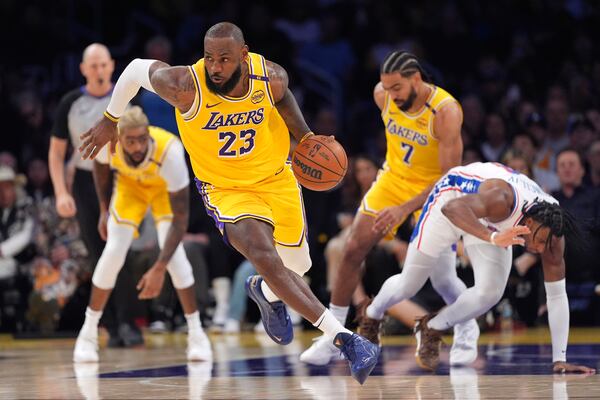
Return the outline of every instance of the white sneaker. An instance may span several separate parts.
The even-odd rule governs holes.
[[[241,329],[240,327],[240,323],[238,320],[229,318],[226,322],[222,330],[224,334],[225,333],[230,334],[239,333]]]
[[[340,350],[333,345],[333,341],[330,337],[323,335],[312,340],[315,342],[300,355],[300,361],[315,365],[325,365],[332,361],[343,360],[344,358]]]
[[[453,343],[449,356],[450,365],[469,365],[476,360],[478,353],[477,345],[480,332],[479,327],[475,319],[472,319],[461,324],[455,325]]]
[[[85,333],[83,329],[79,334],[76,341],[73,356],[73,361],[77,363],[94,363],[99,361],[98,348],[98,343],[97,332],[86,332]]]
[[[211,344],[207,336],[204,331],[202,329],[198,330],[188,331],[188,336],[187,359],[190,361],[212,361],[212,351]]]

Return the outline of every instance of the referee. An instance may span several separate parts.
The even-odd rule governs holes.
[[[55,195],[57,212],[62,218],[77,217],[80,229],[80,233],[88,251],[90,265],[95,267],[104,247],[104,242],[98,233],[99,207],[92,174],[93,160],[83,160],[76,152],[73,159],[76,168],[71,196],[65,182],[65,160],[69,142],[75,150],[80,146],[80,135],[88,130],[100,119],[110,100],[113,87],[111,77],[114,70],[114,62],[107,47],[96,42],[84,49],[80,70],[86,81],[85,85],[71,91],[63,96],[57,108],[56,116],[50,141],[49,156],[49,168]],[[135,296],[134,279],[123,274],[130,274],[125,267],[122,272],[106,310],[104,322],[110,334],[109,346],[135,346],[143,343],[143,337],[133,322],[131,295]]]

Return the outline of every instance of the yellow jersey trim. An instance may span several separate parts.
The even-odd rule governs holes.
[[[186,122],[193,120],[198,114],[201,108],[202,100],[201,102],[202,96],[199,81],[199,79],[195,72],[194,67],[188,66],[193,79],[194,85],[196,89],[196,95],[193,103],[191,108],[185,113],[181,114],[183,118]]]

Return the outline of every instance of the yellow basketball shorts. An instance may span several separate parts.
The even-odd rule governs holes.
[[[237,222],[244,219],[251,218],[266,222],[274,227],[274,239],[276,243],[283,246],[294,247],[301,246],[306,233],[305,217],[301,189],[294,176],[290,165],[286,164],[281,171],[273,176],[250,187],[226,188],[220,188],[196,179],[196,185],[202,197],[207,212],[214,220],[217,227],[221,232],[226,240],[225,224]]]
[[[155,223],[165,220],[172,220],[172,212],[169,195],[166,186],[146,186],[139,184],[124,182],[117,179],[113,192],[110,209],[110,213],[118,223],[132,226],[136,232],[136,237],[138,227],[149,209],[151,210]]]
[[[421,193],[429,184],[419,181],[412,181],[394,174],[389,170],[382,169],[379,172],[375,181],[364,197],[359,208],[359,212],[376,218],[378,212],[388,207],[401,205]],[[401,224],[394,226],[388,235],[390,238],[394,236],[398,228]],[[416,220],[420,217],[421,210],[419,209],[413,214]]]

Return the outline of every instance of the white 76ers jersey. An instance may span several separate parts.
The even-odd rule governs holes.
[[[482,163],[478,162],[464,166],[460,166],[450,169],[436,184],[425,202],[422,214],[413,233],[413,239],[420,234],[423,222],[427,219],[429,214],[438,214],[444,204],[451,199],[478,192],[480,184],[485,180],[494,179],[500,179],[505,181],[512,187],[514,194],[514,203],[510,216],[505,220],[498,222],[491,222],[484,218],[479,221],[493,231],[501,231],[516,225],[522,218],[523,212],[537,202],[542,201],[553,203],[559,202],[541,189],[538,184],[526,176],[498,163]]]

